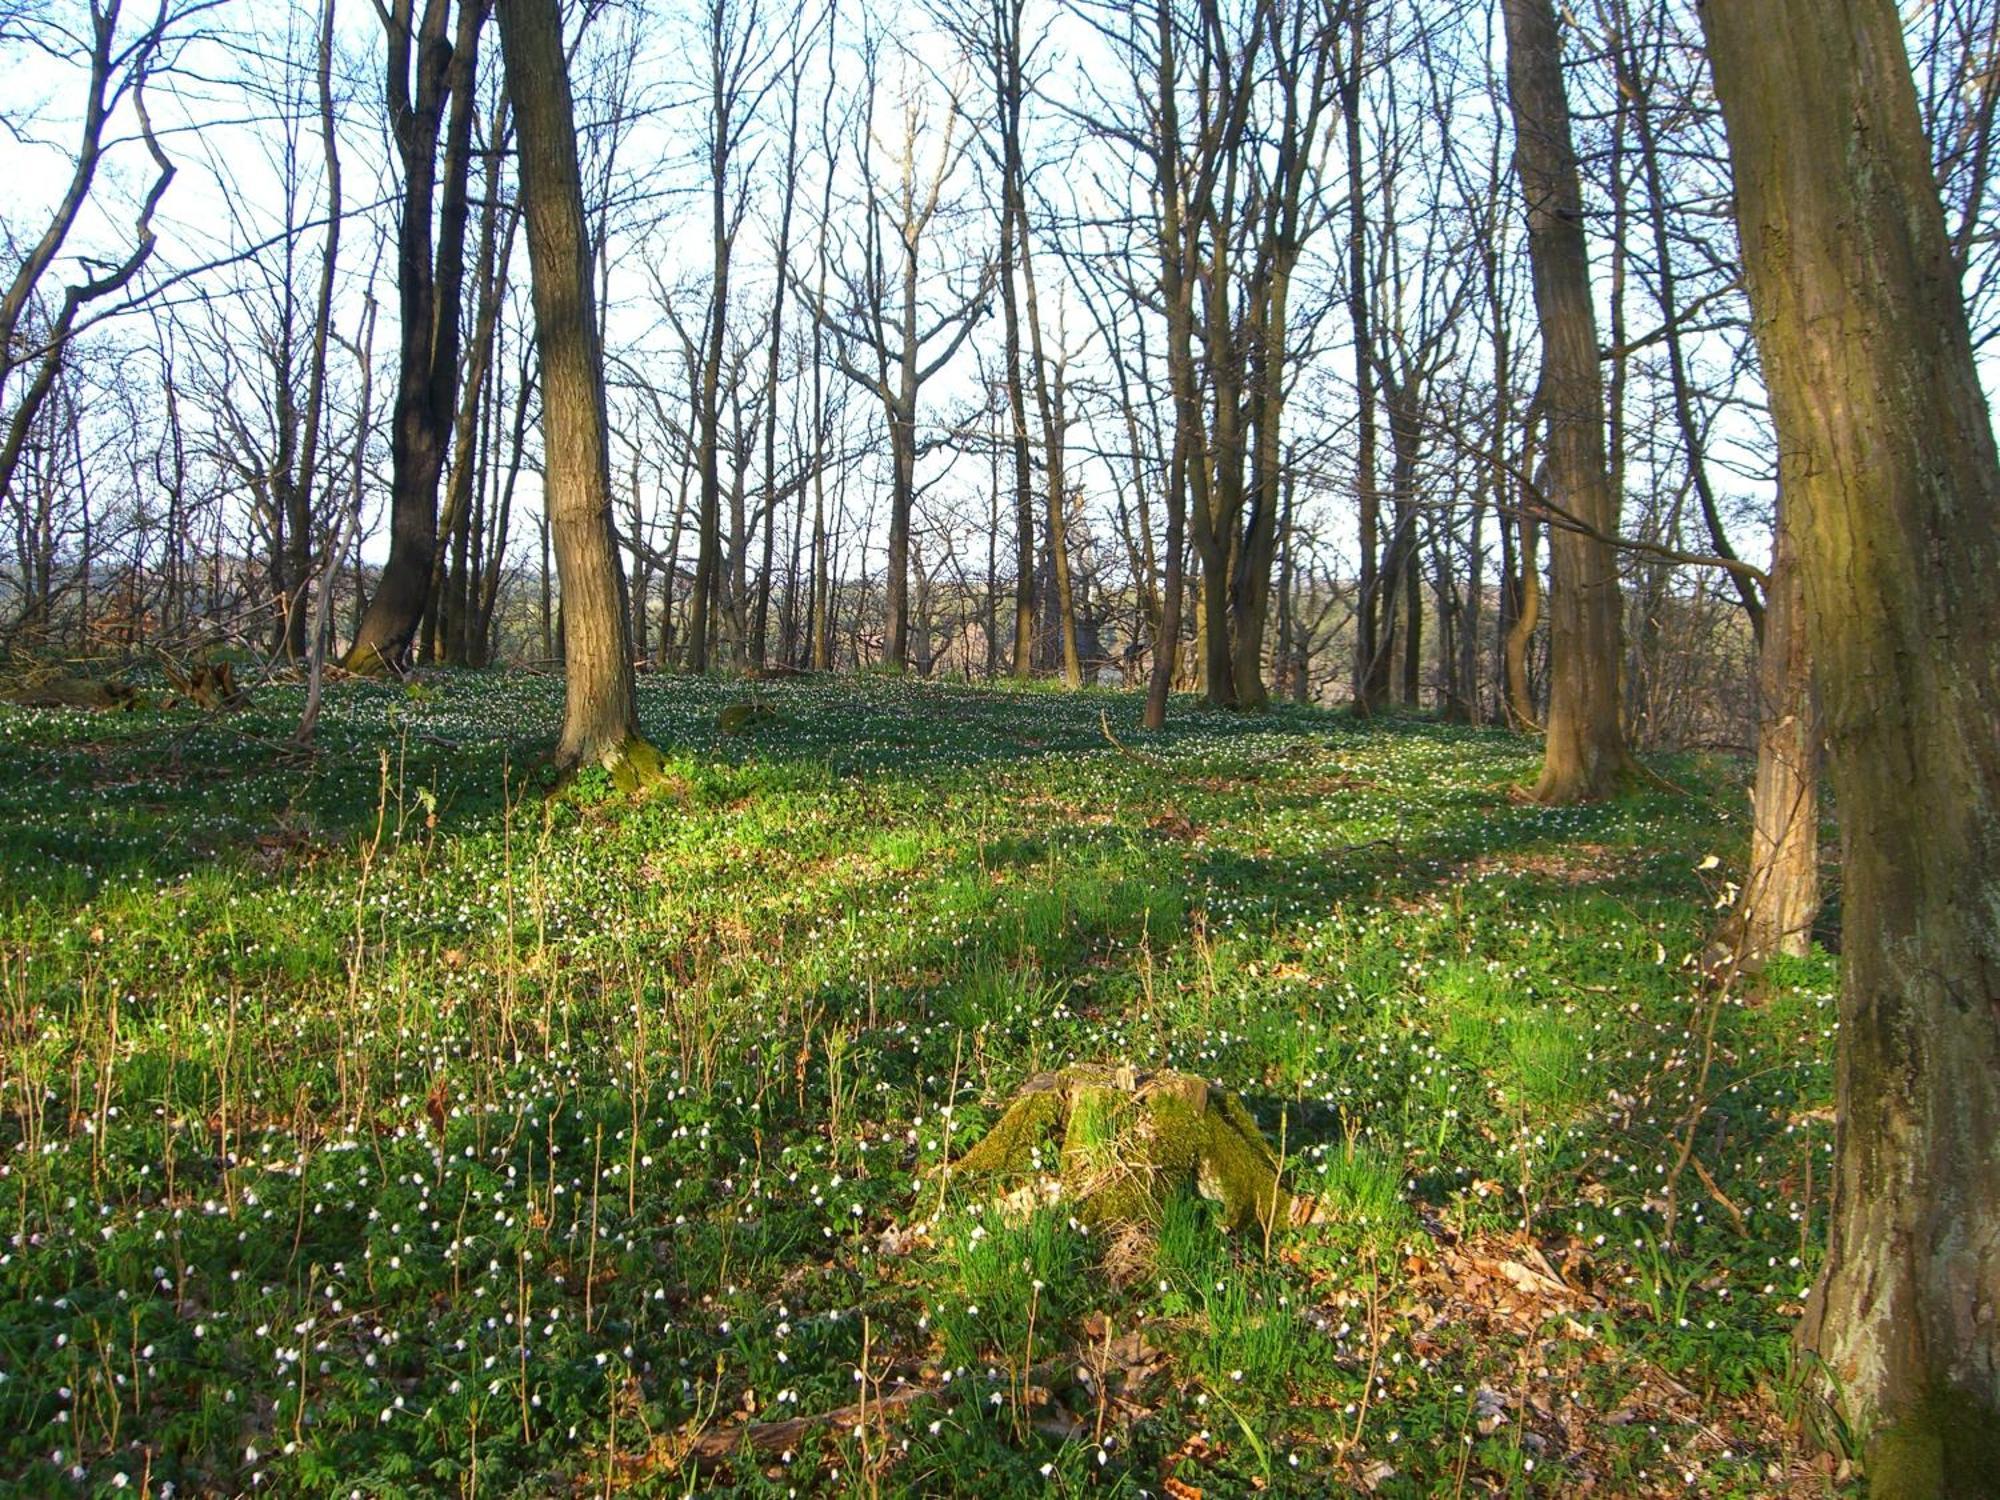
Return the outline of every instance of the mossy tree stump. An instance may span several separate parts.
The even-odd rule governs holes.
[[[1141,1073],[1127,1067],[1079,1065],[1031,1078],[990,1132],[954,1166],[961,1174],[1022,1175],[1054,1167],[1063,1193],[1086,1223],[1150,1224],[1157,1220],[1162,1203],[1178,1187],[1189,1186],[1221,1208],[1223,1220],[1231,1230],[1262,1232],[1289,1224],[1292,1204],[1278,1183],[1280,1161],[1239,1099],[1196,1076],[1172,1071]]]

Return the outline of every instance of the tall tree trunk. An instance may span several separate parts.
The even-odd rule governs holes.
[[[613,524],[603,363],[594,308],[594,285],[558,0],[500,0],[501,33],[511,100],[519,118],[520,164],[542,380],[547,504],[561,579],[565,646],[566,714],[555,762],[562,767],[604,765],[622,785],[634,785],[657,769],[661,758],[639,733],[625,591]]]
[[[1875,1496],[1989,1495],[2000,1460],[2000,932],[2000,468],[1894,0],[1731,0],[1702,11],[1732,154],[1747,279],[1796,536],[1810,649],[1819,678],[1844,850],[1843,986],[1837,1056],[1838,1135],[1828,1254],[1801,1333],[1831,1374],[1850,1423],[1878,1431],[1869,1456]]]
[[[887,415],[892,459],[890,513],[885,552],[883,665],[899,673],[908,667],[910,534],[915,500],[916,429],[914,369],[907,369],[899,394]],[[915,331],[914,266],[910,274],[909,318],[905,327]]]
[[[1358,411],[1355,460],[1360,554],[1352,694],[1356,710],[1367,714],[1379,707],[1385,679],[1380,675],[1378,628],[1380,614],[1378,560],[1380,504],[1376,472],[1378,429],[1375,356],[1367,244],[1368,213],[1360,94],[1364,72],[1367,2],[1356,0],[1349,13],[1349,55],[1340,73],[1347,160],[1348,254],[1347,304],[1354,337]]]
[[[495,623],[506,564],[515,490],[524,455],[528,412],[536,384],[532,363],[526,356],[519,362],[505,469],[498,486],[497,513],[490,517],[482,535],[482,576],[477,580],[476,603],[468,629],[470,640],[468,666],[489,666],[497,650]],[[545,628],[549,605],[545,575],[542,602]]]
[[[1391,443],[1391,482],[1392,530],[1380,564],[1380,634],[1368,691],[1372,703],[1378,704],[1393,696],[1400,705],[1414,708],[1420,665],[1421,604],[1416,595],[1419,584],[1416,486],[1423,434],[1417,371],[1406,369],[1383,378],[1383,403],[1388,414]],[[1399,655],[1404,670],[1394,671]]]
[[[1046,498],[1046,533],[1058,636],[1058,649],[1065,685],[1073,690],[1082,686],[1065,512],[1068,493],[1065,453],[1066,404],[1064,355],[1057,355],[1053,382],[1045,355],[1028,220],[1023,202],[1017,204],[1018,253],[1023,285],[1038,413],[1043,433]]]
[[[1167,703],[1177,675],[1185,587],[1184,568],[1190,435],[1183,426],[1177,429],[1167,477],[1167,517],[1163,547],[1163,594],[1159,629],[1153,644],[1153,657],[1143,721],[1145,728],[1154,732],[1164,728]]]
[[[1543,611],[1540,563],[1540,527],[1533,514],[1533,496],[1511,471],[1504,482],[1515,495],[1516,571],[1510,575],[1509,586],[1513,601],[1511,619],[1502,640],[1503,691],[1509,725],[1519,732],[1538,732],[1540,721],[1528,667],[1529,651]],[[1532,473],[1536,460],[1535,426],[1539,416],[1531,416],[1523,446],[1519,474]]]
[[[789,70],[789,116],[786,156],[782,175],[780,228],[775,253],[777,268],[771,311],[763,413],[763,545],[751,639],[751,664],[760,673],[767,667],[768,627],[779,488],[775,457],[785,300],[789,277],[789,263],[795,195],[801,69],[796,57]],[[795,525],[793,552],[795,576],[797,546]]]
[[[288,583],[292,591],[285,609],[287,626],[286,653],[294,662],[304,662],[310,652],[315,675],[323,664],[323,643],[308,636],[307,589],[313,561],[314,495],[321,470],[328,364],[344,202],[332,83],[335,13],[335,0],[322,0],[315,77],[323,165],[326,178],[327,227],[322,247],[319,284],[315,296],[302,427],[296,471],[287,476]],[[319,588],[330,597],[335,559],[330,558]]]
[[[1401,675],[1398,692],[1399,702],[1413,709],[1421,707],[1424,611],[1422,566],[1413,513],[1410,522],[1411,540],[1402,557],[1402,592],[1405,623]]]
[[[810,551],[810,603],[806,616],[807,664],[815,673],[832,670],[830,539],[827,517],[825,485],[828,426],[825,386],[827,333],[824,320],[815,316],[812,325],[810,384],[813,428],[812,481],[814,511]],[[828,236],[831,224],[834,174],[828,170],[823,180],[817,230],[815,308],[825,305],[829,276]],[[830,162],[835,155],[831,94],[823,100],[820,132],[822,152]],[[828,51],[832,56],[835,28],[831,10],[827,29]]]
[[[1655,253],[1655,269],[1675,421],[1680,434],[1689,473],[1716,556],[1732,563],[1737,560],[1721,515],[1720,505],[1706,459],[1703,435],[1694,407],[1693,379],[1688,368],[1673,242],[1668,217],[1669,205],[1649,79],[1627,28],[1619,57],[1621,95],[1631,98],[1631,114],[1645,178],[1648,219]],[[1732,570],[1729,576],[1756,639],[1762,643],[1766,607],[1753,579],[1744,572]]]
[[[733,236],[726,207],[727,135],[722,110],[721,60],[718,56],[714,103],[716,140],[711,154],[712,276],[710,304],[703,339],[696,396],[699,485],[696,527],[696,563],[690,609],[688,669],[703,674],[714,665],[711,623],[723,572],[720,529],[721,482],[719,464],[720,432],[720,391],[730,281],[729,276]]]
[[[518,209],[507,208],[503,226],[499,167],[511,132],[504,93],[492,124],[487,152],[486,201],[482,206],[474,260],[475,308],[471,346],[466,352],[441,524],[450,549],[449,562],[441,556],[434,564],[430,589],[433,596],[426,617],[427,657],[437,651],[449,665],[467,666],[465,618],[467,595],[466,570],[475,482],[479,471],[481,423],[500,315],[503,308]]]
[[[1543,351],[1541,402],[1548,429],[1549,502],[1567,514],[1552,519],[1550,615],[1552,670],[1543,770],[1533,795],[1542,802],[1563,803],[1609,796],[1629,764],[1620,718],[1619,688],[1621,607],[1614,545],[1619,509],[1606,466],[1605,411],[1579,175],[1562,72],[1561,46],[1552,0],[1504,0],[1510,98],[1516,133],[1516,164],[1527,205],[1530,256]]]
[[[1023,149],[1021,119],[1024,91],[1019,30],[1020,0],[998,0],[993,6],[992,61],[1002,160],[1002,204],[997,271],[1003,314],[1003,371],[1011,423],[1016,565],[1013,676],[1025,680],[1033,675],[1035,639],[1035,501],[1022,365],[1021,318],[1016,273],[1019,246],[1026,231]]]
[[[438,531],[438,487],[447,456],[458,386],[460,307],[469,212],[468,185],[479,37],[492,0],[460,0],[455,36],[447,36],[450,0],[424,0],[423,19],[413,33],[413,0],[383,12],[389,34],[389,114],[404,177],[398,236],[398,280],[401,332],[398,388],[391,424],[392,479],[390,552],[344,664],[357,672],[404,666],[429,601]],[[442,163],[437,156],[441,121],[444,140]],[[437,213],[435,246],[432,231],[433,205]],[[409,91],[413,62],[416,92]]]

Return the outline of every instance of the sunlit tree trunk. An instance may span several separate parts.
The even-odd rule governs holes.
[[[1838,1131],[1828,1254],[1801,1333],[1827,1369],[1851,1424],[1879,1432],[1869,1454],[1874,1496],[1990,1496],[2000,1457],[2000,779],[2000,469],[1895,4],[1885,0],[1714,0],[1702,12],[1731,149],[1748,286],[1779,442],[1794,467],[1787,490],[1843,838],[1843,979],[1837,1064]]]
[[[1629,762],[1622,731],[1619,695],[1621,608],[1614,544],[1619,504],[1610,480],[1605,440],[1605,408],[1579,177],[1562,72],[1561,46],[1552,0],[1503,0],[1510,98],[1516,133],[1516,166],[1526,200],[1531,268],[1543,349],[1541,395],[1547,428],[1548,501],[1563,512],[1551,524],[1550,648],[1552,660],[1544,764],[1534,797],[1555,804],[1609,796]]]
[[[561,582],[566,692],[565,721],[555,760],[560,767],[605,765],[623,785],[637,783],[659,766],[659,755],[639,734],[624,582],[613,525],[603,361],[594,309],[594,286],[558,0],[500,0],[501,35],[510,96],[519,120],[520,168],[542,378],[546,505]]]

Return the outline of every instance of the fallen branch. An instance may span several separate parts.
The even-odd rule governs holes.
[[[706,1432],[693,1439],[679,1460],[709,1468],[747,1450],[759,1454],[774,1454],[797,1448],[802,1440],[818,1429],[885,1424],[900,1411],[925,1399],[950,1393],[945,1385],[909,1385],[886,1394],[817,1414]],[[1072,1370],[1079,1362],[1078,1356],[1067,1356],[1031,1367],[1026,1382],[1030,1387],[1050,1382]]]

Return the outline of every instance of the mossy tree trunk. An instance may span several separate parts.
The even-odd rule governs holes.
[[[1547,425],[1547,485],[1551,504],[1566,513],[1551,521],[1549,615],[1551,670],[1543,771],[1533,794],[1539,802],[1566,803],[1608,796],[1629,764],[1620,716],[1621,605],[1614,544],[1620,508],[1607,465],[1604,399],[1579,174],[1562,71],[1561,44],[1552,0],[1504,0],[1509,92],[1516,137],[1515,162],[1526,202],[1534,293],[1542,343],[1541,399]]]
[[[1829,1252],[1801,1332],[1831,1373],[1850,1421],[1883,1433],[1870,1454],[1875,1495],[1988,1495],[2000,1462],[2000,973],[2000,511],[2000,469],[1894,0],[1711,0],[1702,13],[1730,143],[1748,287],[1781,449],[1794,460],[1787,485],[1844,847],[1844,949],[1837,1078],[1839,1117]]]
[[[659,761],[638,730],[626,592],[613,529],[605,391],[571,98],[557,0],[500,0],[499,13],[508,91],[519,121],[520,167],[542,380],[546,503],[561,590],[566,690],[565,724],[555,759],[560,767],[606,764],[623,784],[643,778]]]

